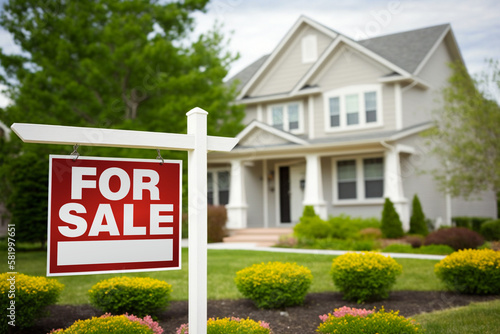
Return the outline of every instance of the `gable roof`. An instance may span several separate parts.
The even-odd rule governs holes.
[[[449,24],[445,24],[398,33],[357,41],[336,32],[302,15],[271,54],[262,57],[228,80],[228,83],[239,80],[240,93],[237,100],[245,99],[250,88],[272,63],[273,58],[277,56],[289,39],[293,37],[295,31],[303,24],[308,24],[324,32],[329,32],[333,40],[321,57],[314,63],[306,74],[295,86],[290,93],[295,94],[301,90],[308,79],[319,69],[321,64],[331,55],[341,42],[354,48],[388,67],[392,72],[379,80],[383,81],[390,81],[403,79],[411,79],[428,88],[428,84],[416,77],[439,44],[446,38],[453,54],[461,59],[460,53]]]
[[[432,49],[436,42],[442,39],[443,35],[450,30],[450,24],[443,24],[441,25],[388,35],[362,40],[357,43],[379,55],[408,72],[413,74]]]
[[[295,144],[304,145],[308,142],[288,132],[278,129],[266,124],[256,120],[254,120],[246,127],[235,137],[240,140],[238,146],[253,146],[245,144],[245,139],[250,139],[250,141],[254,141],[254,136],[256,132],[260,132],[260,133],[265,135],[264,141],[270,146],[288,144]],[[261,142],[254,146],[266,146],[263,142]],[[275,138],[275,140],[270,140],[271,138]]]

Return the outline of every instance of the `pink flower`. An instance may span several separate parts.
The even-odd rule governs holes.
[[[347,307],[348,306],[343,306],[345,307],[334,309],[334,310],[333,314],[329,313],[329,314],[320,315],[319,318],[324,322],[331,316],[338,318],[339,318],[343,317],[347,315],[364,317],[374,312],[373,310],[360,309]]]

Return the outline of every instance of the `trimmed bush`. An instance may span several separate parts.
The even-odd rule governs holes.
[[[209,243],[218,242],[222,242],[225,235],[225,229],[227,218],[227,214],[225,206],[214,206],[210,205],[207,209],[208,241]]]
[[[478,233],[479,233],[481,228],[482,224],[488,221],[492,220],[492,218],[482,217],[452,217],[452,221],[456,228],[457,227],[463,227],[468,228]]]
[[[316,239],[327,238],[333,234],[330,224],[322,219],[317,215],[312,217],[308,216],[304,216],[300,218],[300,222],[294,226],[294,233],[297,237],[302,238]]]
[[[384,237],[389,238],[401,238],[404,234],[401,221],[399,216],[395,209],[393,204],[388,197],[387,199],[386,197],[382,213],[381,230]]]
[[[90,303],[97,308],[105,312],[109,312],[115,314],[131,313],[141,317],[151,314],[156,314],[162,311],[169,305],[171,298],[172,286],[166,282],[148,277],[137,277],[133,278],[125,276],[103,280],[94,285],[89,292]]]
[[[463,227],[453,227],[451,228],[440,229],[431,233],[425,238],[424,245],[430,245],[434,244],[439,245],[447,245],[451,247],[455,250],[465,249],[472,248],[474,249],[480,246],[484,243],[484,238],[476,232]]]
[[[421,326],[412,320],[399,315],[398,311],[394,311],[386,312],[383,307],[379,312],[368,314],[365,312],[354,312],[353,309],[346,314],[338,317],[334,314],[329,314],[322,324],[320,324],[317,330],[320,333],[330,334],[332,333],[355,334],[376,334],[380,333],[389,334],[414,333],[425,333]]]
[[[305,296],[312,282],[313,277],[309,268],[292,263],[271,262],[267,263],[255,264],[239,271],[236,274],[235,282],[238,289],[244,296],[254,301],[257,307],[267,309],[274,308],[278,308],[303,304]]]
[[[408,235],[404,237],[404,241],[409,244],[414,248],[418,248],[421,247],[424,241],[424,237],[420,235]]]
[[[270,329],[269,324],[263,321],[256,321],[249,319],[242,319],[234,317],[229,318],[228,317],[220,319],[210,318],[207,322],[207,334],[233,333],[264,334],[272,334],[272,330]],[[184,324],[177,328],[176,334],[188,334],[189,329],[188,324]]]
[[[0,306],[4,313],[2,321],[0,323],[0,332],[6,333],[11,326],[7,323],[14,320],[15,328],[22,329],[28,328],[34,324],[35,319],[44,315],[44,311],[46,306],[56,303],[59,296],[65,286],[54,279],[48,279],[44,277],[30,276],[20,273],[12,275],[8,273],[2,273],[0,276],[0,285],[1,297]]]
[[[382,233],[380,229],[380,228],[369,227],[361,230],[359,233],[360,238],[364,240],[368,239],[369,240],[378,239],[382,237]]]
[[[491,220],[487,222],[486,222],[481,226],[481,230],[480,230],[482,237],[483,235],[486,239],[487,240],[492,241],[496,241],[500,240],[500,220]]]
[[[66,334],[106,334],[110,333],[137,334],[163,334],[163,329],[149,316],[145,317],[142,319],[129,314],[112,316],[109,312],[99,317],[92,317],[91,319],[79,320],[69,327],[65,329],[54,330],[49,333]]]
[[[437,276],[449,289],[460,293],[469,294],[500,294],[500,252],[489,249],[473,250],[462,250],[453,253],[445,258],[435,265],[435,272]]]
[[[393,259],[377,253],[369,252],[363,253],[347,253],[334,259],[331,268],[331,273],[334,283],[344,295],[344,299],[361,303],[367,301],[386,299],[397,278],[402,272],[402,266]]]
[[[422,209],[420,201],[416,193],[413,198],[412,205],[412,213],[410,219],[410,228],[409,233],[414,234],[425,236],[429,233],[428,230],[425,216]]]
[[[355,239],[360,238],[359,232],[366,228],[380,228],[380,221],[376,218],[371,218],[351,217],[347,215],[342,215],[331,217],[328,221],[330,228],[331,232],[329,236],[333,238],[344,239]]]

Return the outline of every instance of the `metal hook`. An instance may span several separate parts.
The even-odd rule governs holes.
[[[76,143],[73,147],[73,151],[70,155],[74,156],[73,159],[73,161],[76,161],[80,155],[78,151],[78,149],[79,145],[77,144]]]
[[[164,160],[160,153],[160,149],[156,149],[157,151],[158,157],[157,155],[156,159],[161,159],[161,161],[160,165],[163,165],[164,161]]]

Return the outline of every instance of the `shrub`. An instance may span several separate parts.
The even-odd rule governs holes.
[[[227,219],[227,214],[225,206],[213,206],[211,205],[207,208],[208,242],[222,242],[225,235],[225,227]]]
[[[10,326],[7,322],[14,321],[16,328],[23,329],[32,326],[36,318],[43,316],[43,312],[45,307],[56,302],[64,286],[56,280],[43,277],[30,276],[23,274],[16,274],[2,273],[0,276],[0,283],[1,299],[0,306],[4,313],[2,321],[0,323],[0,332],[6,332]]]
[[[452,217],[452,221],[456,228],[457,227],[463,227],[471,229],[474,231],[479,233],[482,225],[484,223],[491,220],[491,218],[483,217]]]
[[[475,250],[462,250],[453,253],[445,258],[435,265],[435,272],[438,278],[451,290],[466,294],[500,294],[500,253],[489,249]]]
[[[418,248],[421,247],[424,241],[424,237],[420,235],[408,235],[404,237],[404,241],[409,244],[414,248]]]
[[[341,215],[332,217],[327,221],[330,226],[330,232],[329,236],[334,238],[343,239],[360,238],[359,233],[362,229],[369,228],[380,228],[380,221],[375,218],[371,218],[351,217],[347,215]]]
[[[481,226],[481,230],[480,231],[481,235],[485,237],[487,239],[485,240],[494,241],[500,240],[500,220],[491,220],[487,222],[486,222]]]
[[[305,205],[304,208],[303,212],[302,217],[313,217],[317,216],[314,209],[314,206],[309,205]]]
[[[300,218],[300,222],[294,226],[294,233],[300,238],[309,238],[313,239],[322,238],[326,238],[332,235],[331,226],[325,221],[318,216],[308,217],[310,216],[304,216]]]
[[[234,317],[218,319],[210,318],[207,322],[207,334],[233,333],[264,334],[272,334],[269,324],[263,321],[256,322],[256,321],[249,319],[242,319]],[[188,334],[189,327],[186,323],[177,328],[176,334]]]
[[[235,282],[238,289],[244,296],[253,300],[259,308],[277,308],[302,304],[306,294],[312,282],[313,276],[308,268],[292,263],[270,262],[266,264],[255,264],[239,271],[236,274]]]
[[[393,259],[373,252],[368,252],[364,253],[347,253],[334,259],[332,264],[331,273],[334,283],[344,294],[343,299],[354,301],[361,303],[366,301],[383,299],[387,298],[390,290],[396,280],[396,277],[402,273],[402,266]]]
[[[399,216],[395,209],[393,204],[388,197],[387,199],[386,197],[382,213],[381,229],[384,237],[389,238],[401,238],[404,234],[401,221]]]
[[[429,233],[428,230],[425,216],[422,209],[420,201],[416,193],[413,198],[412,205],[412,213],[410,219],[410,228],[409,233],[414,234],[425,236]]]
[[[360,229],[359,235],[361,239],[378,239],[382,237],[382,233],[380,229],[380,228],[369,227],[361,230]]]
[[[327,237],[329,238],[315,239],[299,239],[298,245],[300,248],[317,249],[347,250],[362,251],[370,251],[378,248],[378,243],[373,240],[352,240],[336,239]]]
[[[381,250],[384,252],[387,253],[415,253],[416,249],[415,249],[410,245],[406,244],[394,243],[395,244],[391,244]]]
[[[369,314],[371,314],[375,312],[372,310],[361,309],[346,307],[348,306],[344,306],[344,307],[334,309],[333,315],[332,313],[321,315],[318,317],[324,322],[328,320],[329,316],[333,316],[337,318],[340,318],[345,316],[346,315],[365,317]]]
[[[159,312],[168,306],[171,299],[172,286],[166,282],[147,277],[138,277],[134,278],[123,276],[100,281],[89,290],[90,303],[97,308],[105,312],[110,312],[114,314],[131,313],[141,317]]]
[[[51,331],[50,333],[65,334],[105,334],[109,333],[152,334],[163,334],[163,329],[149,316],[147,316],[142,319],[135,316],[126,314],[124,315],[113,316],[107,313],[99,317],[92,317],[91,319],[79,320],[74,323],[69,328]]]
[[[483,237],[476,232],[463,227],[451,227],[453,228],[440,229],[429,234],[425,239],[424,244],[427,245],[436,244],[447,245],[451,247],[456,250],[472,248],[476,248],[480,246],[484,243]]]
[[[399,316],[398,311],[394,311],[386,312],[383,308],[378,312],[365,315],[353,315],[349,313],[339,317],[335,316],[335,314],[329,314],[322,324],[320,324],[317,330],[320,333],[367,334],[374,334],[379,333],[390,334],[413,333],[423,333],[424,331],[420,325],[416,323],[411,319],[407,319],[403,316]]]

